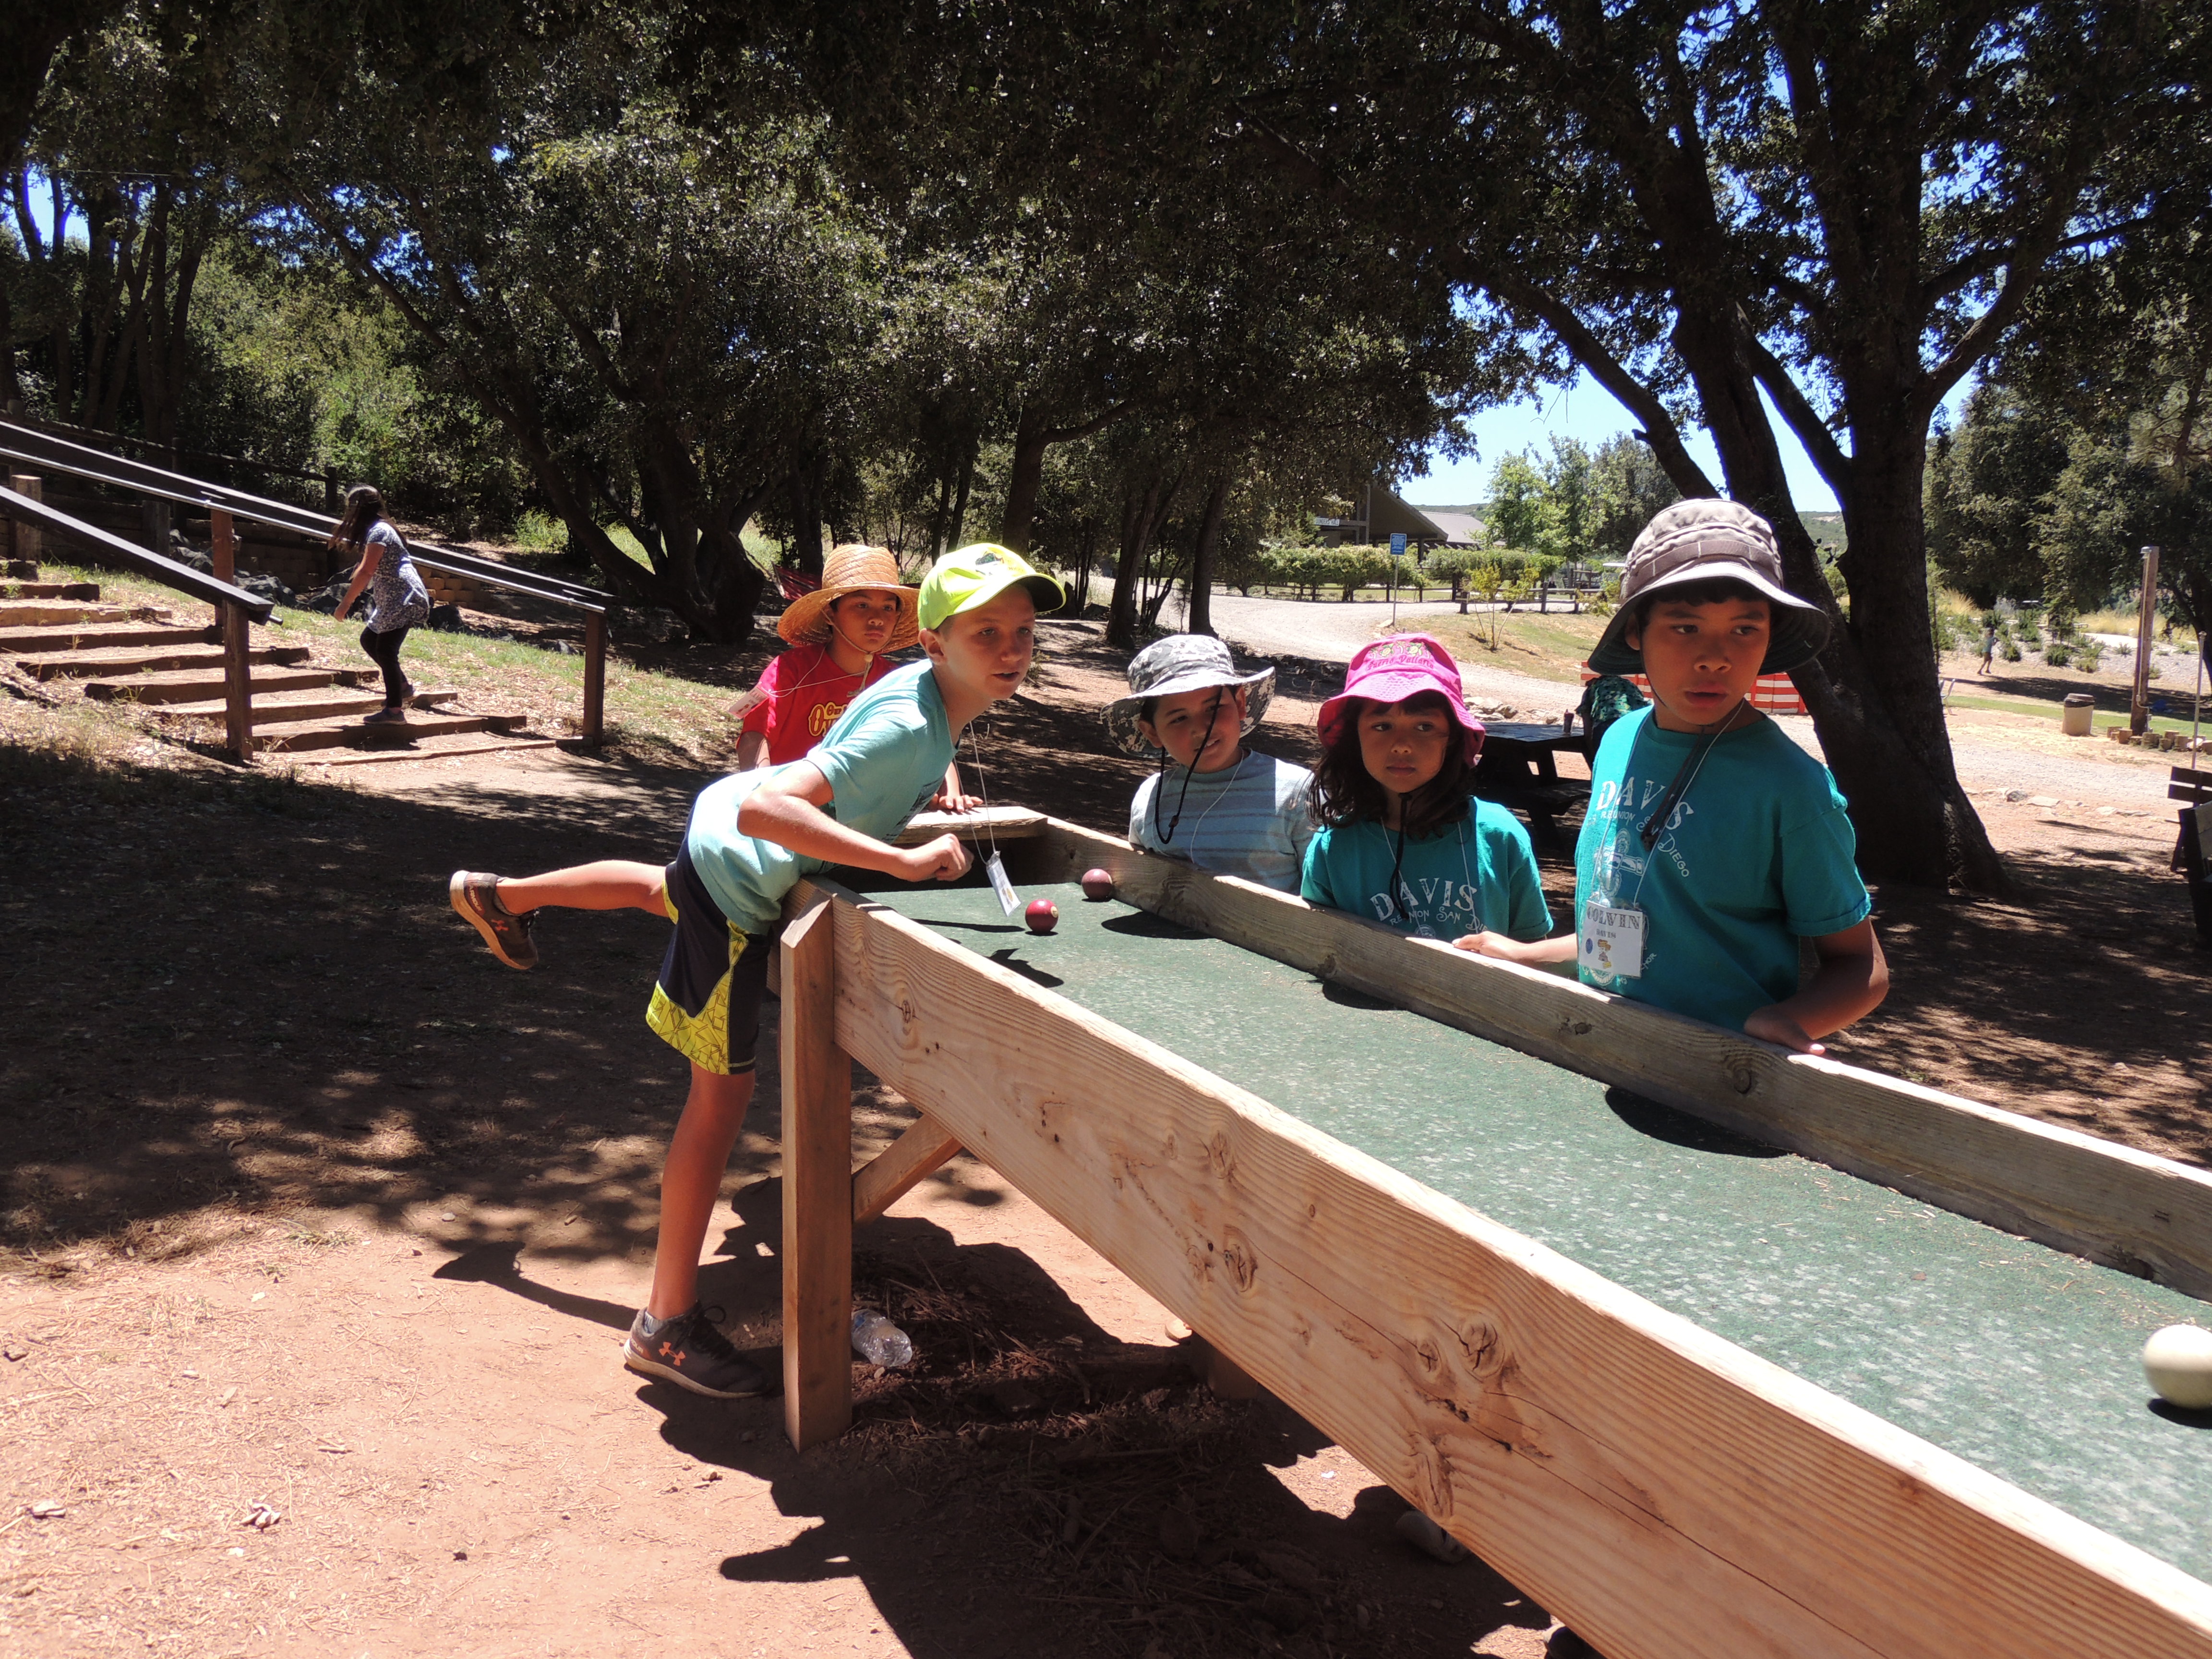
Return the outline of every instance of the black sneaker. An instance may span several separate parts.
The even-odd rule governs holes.
[[[684,1313],[658,1322],[641,1309],[623,1346],[623,1364],[632,1371],[667,1380],[693,1392],[713,1398],[731,1399],[757,1396],[768,1391],[765,1374],[739,1355],[700,1304]]]

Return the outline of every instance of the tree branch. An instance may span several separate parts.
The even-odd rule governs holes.
[[[1784,366],[1758,337],[1748,319],[1739,310],[1739,321],[1744,335],[1744,347],[1755,374],[1841,503],[1849,507],[1853,479],[1850,460]]]

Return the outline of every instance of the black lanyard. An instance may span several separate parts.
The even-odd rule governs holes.
[[[1733,717],[1734,710],[1705,739],[1702,746],[1685,757],[1657,810],[1643,823],[1638,836],[1646,853],[1652,851],[1672,813],[1683,800],[1719,737],[1725,734],[1726,720]],[[1631,781],[1634,776],[1634,751],[1632,747],[1627,773]]]
[[[1208,723],[1182,780],[1176,808],[1164,833],[1159,827],[1160,797],[1164,794],[1164,782],[1169,758],[1164,744],[1162,768],[1154,796],[1153,821],[1155,833],[1164,847],[1171,844],[1181,818],[1197,760],[1202,756],[1226,697],[1227,688],[1224,687],[1210,711]]]

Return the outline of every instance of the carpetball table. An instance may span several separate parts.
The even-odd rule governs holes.
[[[1805,1656],[2212,1656],[2212,1427],[2150,1406],[2136,1356],[2150,1329],[2203,1316],[2212,1282],[2212,1180],[2198,1170],[1836,1063],[1802,1057],[1144,855],[1073,826],[1001,812],[995,832],[1022,895],[1058,902],[1058,931],[1036,937],[976,884],[860,893],[824,880],[795,894],[782,948],[787,1425],[801,1448],[847,1426],[851,1232],[964,1146],[1612,1659]],[[852,1170],[851,1060],[913,1100],[922,1119],[870,1165]],[[1115,873],[1115,898],[1086,902],[1075,878],[1094,865]]]

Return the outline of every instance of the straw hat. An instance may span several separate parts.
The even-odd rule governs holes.
[[[831,605],[844,595],[863,590],[887,592],[898,598],[900,615],[884,651],[896,651],[915,644],[918,637],[915,587],[902,584],[895,556],[885,549],[854,544],[838,545],[824,556],[822,585],[787,605],[778,624],[778,632],[788,644],[827,644],[832,633]]]

